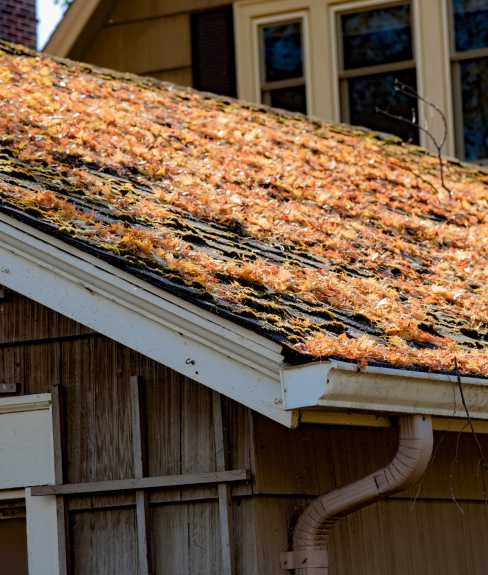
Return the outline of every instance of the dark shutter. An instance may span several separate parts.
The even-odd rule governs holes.
[[[233,16],[232,5],[217,9],[201,12],[193,13],[191,17],[192,33],[192,50],[193,86],[197,89],[234,97],[237,95],[236,80]]]

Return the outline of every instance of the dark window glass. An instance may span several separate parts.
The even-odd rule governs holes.
[[[395,134],[405,140],[415,143],[419,142],[418,130],[414,127],[405,122],[390,118],[379,110],[410,120],[418,117],[416,100],[403,95],[395,91],[395,79],[416,90],[416,71],[412,69],[391,73],[371,75],[363,77],[353,78],[348,81],[348,93],[350,117],[350,124],[364,126],[374,130]]]
[[[307,110],[306,97],[306,89],[304,84],[293,88],[275,89],[270,92],[271,106],[284,109],[295,112],[300,112],[305,114]]]
[[[488,46],[488,0],[453,0],[454,21],[455,31],[455,42],[457,51],[463,51],[483,48]]]
[[[236,83],[233,20],[232,6],[203,12],[198,12],[191,15],[192,41],[192,54],[193,86],[198,89],[232,97],[237,96]]]
[[[264,52],[264,76],[265,82],[272,82],[302,77],[304,75],[301,22],[290,22],[290,23],[275,25],[266,25],[261,29]]]
[[[465,61],[461,63],[461,73],[462,101],[464,124],[464,147],[465,157],[469,162],[483,158],[488,158],[488,58],[475,60]]]
[[[409,60],[413,59],[410,5],[406,4],[388,8],[371,10],[342,15],[341,20],[344,69],[350,69]]]

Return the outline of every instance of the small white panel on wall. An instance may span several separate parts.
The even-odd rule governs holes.
[[[50,404],[50,395],[45,396],[24,396],[5,399],[0,402],[0,489],[20,488],[54,482],[52,418]]]

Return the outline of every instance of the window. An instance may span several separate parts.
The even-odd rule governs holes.
[[[219,9],[193,13],[191,17],[193,86],[197,89],[233,97],[237,96],[236,81],[233,18],[232,5]]]
[[[451,45],[456,129],[457,151],[459,156],[469,161],[488,160],[488,0],[449,0],[451,9]]]
[[[417,91],[415,55],[412,31],[412,8],[410,3],[403,2],[375,8],[370,7],[337,13],[340,95],[342,121],[380,131],[395,134],[407,141],[419,143],[419,130],[407,122],[418,118],[417,100],[395,90],[396,81]],[[405,123],[390,116],[405,118]]]
[[[259,61],[260,93],[261,102],[271,106],[280,108],[295,112],[307,113],[306,53],[304,40],[306,23],[303,15],[291,15],[286,18],[274,18],[270,20],[256,22]]]

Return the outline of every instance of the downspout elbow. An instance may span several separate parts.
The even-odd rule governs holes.
[[[410,415],[400,417],[399,426],[399,443],[397,453],[391,462],[385,467],[356,482],[334,490],[313,500],[300,516],[294,531],[293,540],[293,551],[282,555],[282,565],[284,569],[296,569],[296,574],[307,575],[326,575],[328,571],[328,541],[330,530],[337,520],[350,513],[366,506],[388,495],[407,488],[421,478],[427,467],[431,457],[433,445],[433,435],[431,418],[427,416]]]

